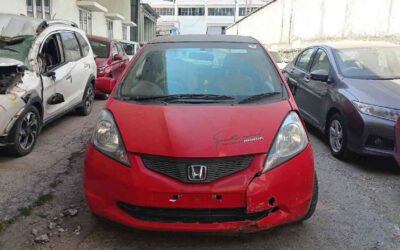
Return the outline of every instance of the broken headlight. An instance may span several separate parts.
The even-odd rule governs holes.
[[[126,149],[119,131],[114,120],[113,116],[110,111],[106,110],[101,110],[99,117],[93,136],[93,144],[99,151],[117,161],[125,165],[130,167],[131,165]]]

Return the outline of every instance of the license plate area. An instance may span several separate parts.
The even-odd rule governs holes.
[[[189,208],[228,208],[245,207],[244,194],[236,192],[234,193],[154,193],[153,205],[154,207]]]

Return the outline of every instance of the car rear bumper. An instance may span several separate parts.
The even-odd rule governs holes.
[[[266,154],[256,155],[248,169],[242,171],[207,184],[185,184],[147,169],[143,164],[139,155],[131,155],[132,168],[125,167],[97,151],[93,146],[89,146],[88,153],[85,160],[84,183],[85,195],[90,208],[94,214],[98,215],[135,228],[150,230],[195,231],[199,232],[212,231],[242,231],[249,232],[261,230],[302,219],[306,214],[309,208],[313,192],[314,178],[314,165],[312,151],[310,146],[298,156],[276,168],[258,176],[254,176],[262,167]],[[171,201],[169,194],[179,194],[183,199],[176,201]],[[216,194],[221,194],[222,198],[219,202],[213,199]]]
[[[349,117],[349,122],[348,127],[349,131],[348,136],[348,147],[351,151],[362,154],[374,155],[377,156],[392,157],[394,152],[395,136],[395,122],[364,114],[361,114],[355,111]]]

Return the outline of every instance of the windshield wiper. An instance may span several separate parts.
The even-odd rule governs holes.
[[[254,102],[265,98],[268,97],[276,95],[281,94],[281,92],[269,92],[267,93],[263,93],[255,95],[250,96],[243,99],[238,102],[238,104],[242,104],[247,103]]]
[[[129,97],[130,100],[139,101],[150,101],[157,100],[165,102],[174,102],[182,100],[184,101],[193,100],[204,100],[208,101],[213,100],[211,101],[227,100],[231,100],[235,99],[234,97],[222,95],[206,94],[179,94],[175,95],[171,95],[153,96],[133,97]]]

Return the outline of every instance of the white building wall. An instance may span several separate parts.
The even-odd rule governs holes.
[[[76,4],[76,0],[51,0],[51,15],[56,19],[62,19],[69,20],[73,21],[78,24],[79,22],[79,9],[77,5]]]
[[[4,13],[20,15],[21,14],[26,15],[27,11],[26,0],[11,0],[13,1],[5,0],[0,0],[0,13]]]
[[[102,12],[92,12],[92,34],[95,35],[100,36],[107,37],[106,18]]]
[[[228,28],[227,34],[233,34],[253,36],[263,43],[274,47],[295,48],[303,47],[307,44],[326,40],[359,39],[382,39],[385,37],[400,37],[400,1],[394,0],[281,0],[276,0],[263,8],[233,25]]]
[[[217,0],[219,1],[211,0],[175,0],[175,5],[173,1],[157,0],[144,0],[141,2],[149,3],[154,8],[161,8],[166,7],[175,8],[175,16],[162,16],[157,20],[157,25],[171,24],[175,24],[175,27],[179,29],[180,34],[206,34],[208,26],[227,26],[233,23],[243,17],[238,16],[240,7],[259,7],[264,5],[266,1],[258,0]],[[207,16],[207,7],[217,7],[236,8],[236,16]],[[205,16],[178,16],[178,7],[205,7]]]
[[[60,19],[69,20],[79,24],[79,8],[76,4],[77,0],[51,0],[51,15],[56,19]],[[96,1],[108,9],[110,13],[117,13],[123,15],[126,21],[130,21],[130,0],[100,0]],[[0,13],[4,13],[20,15],[20,14],[27,15],[27,9],[26,0],[0,0]],[[92,12],[92,35],[107,36],[107,30],[105,13],[101,12]],[[122,25],[122,21],[116,19],[113,23],[113,34],[115,39],[123,39]],[[128,39],[130,36],[128,28]]]

